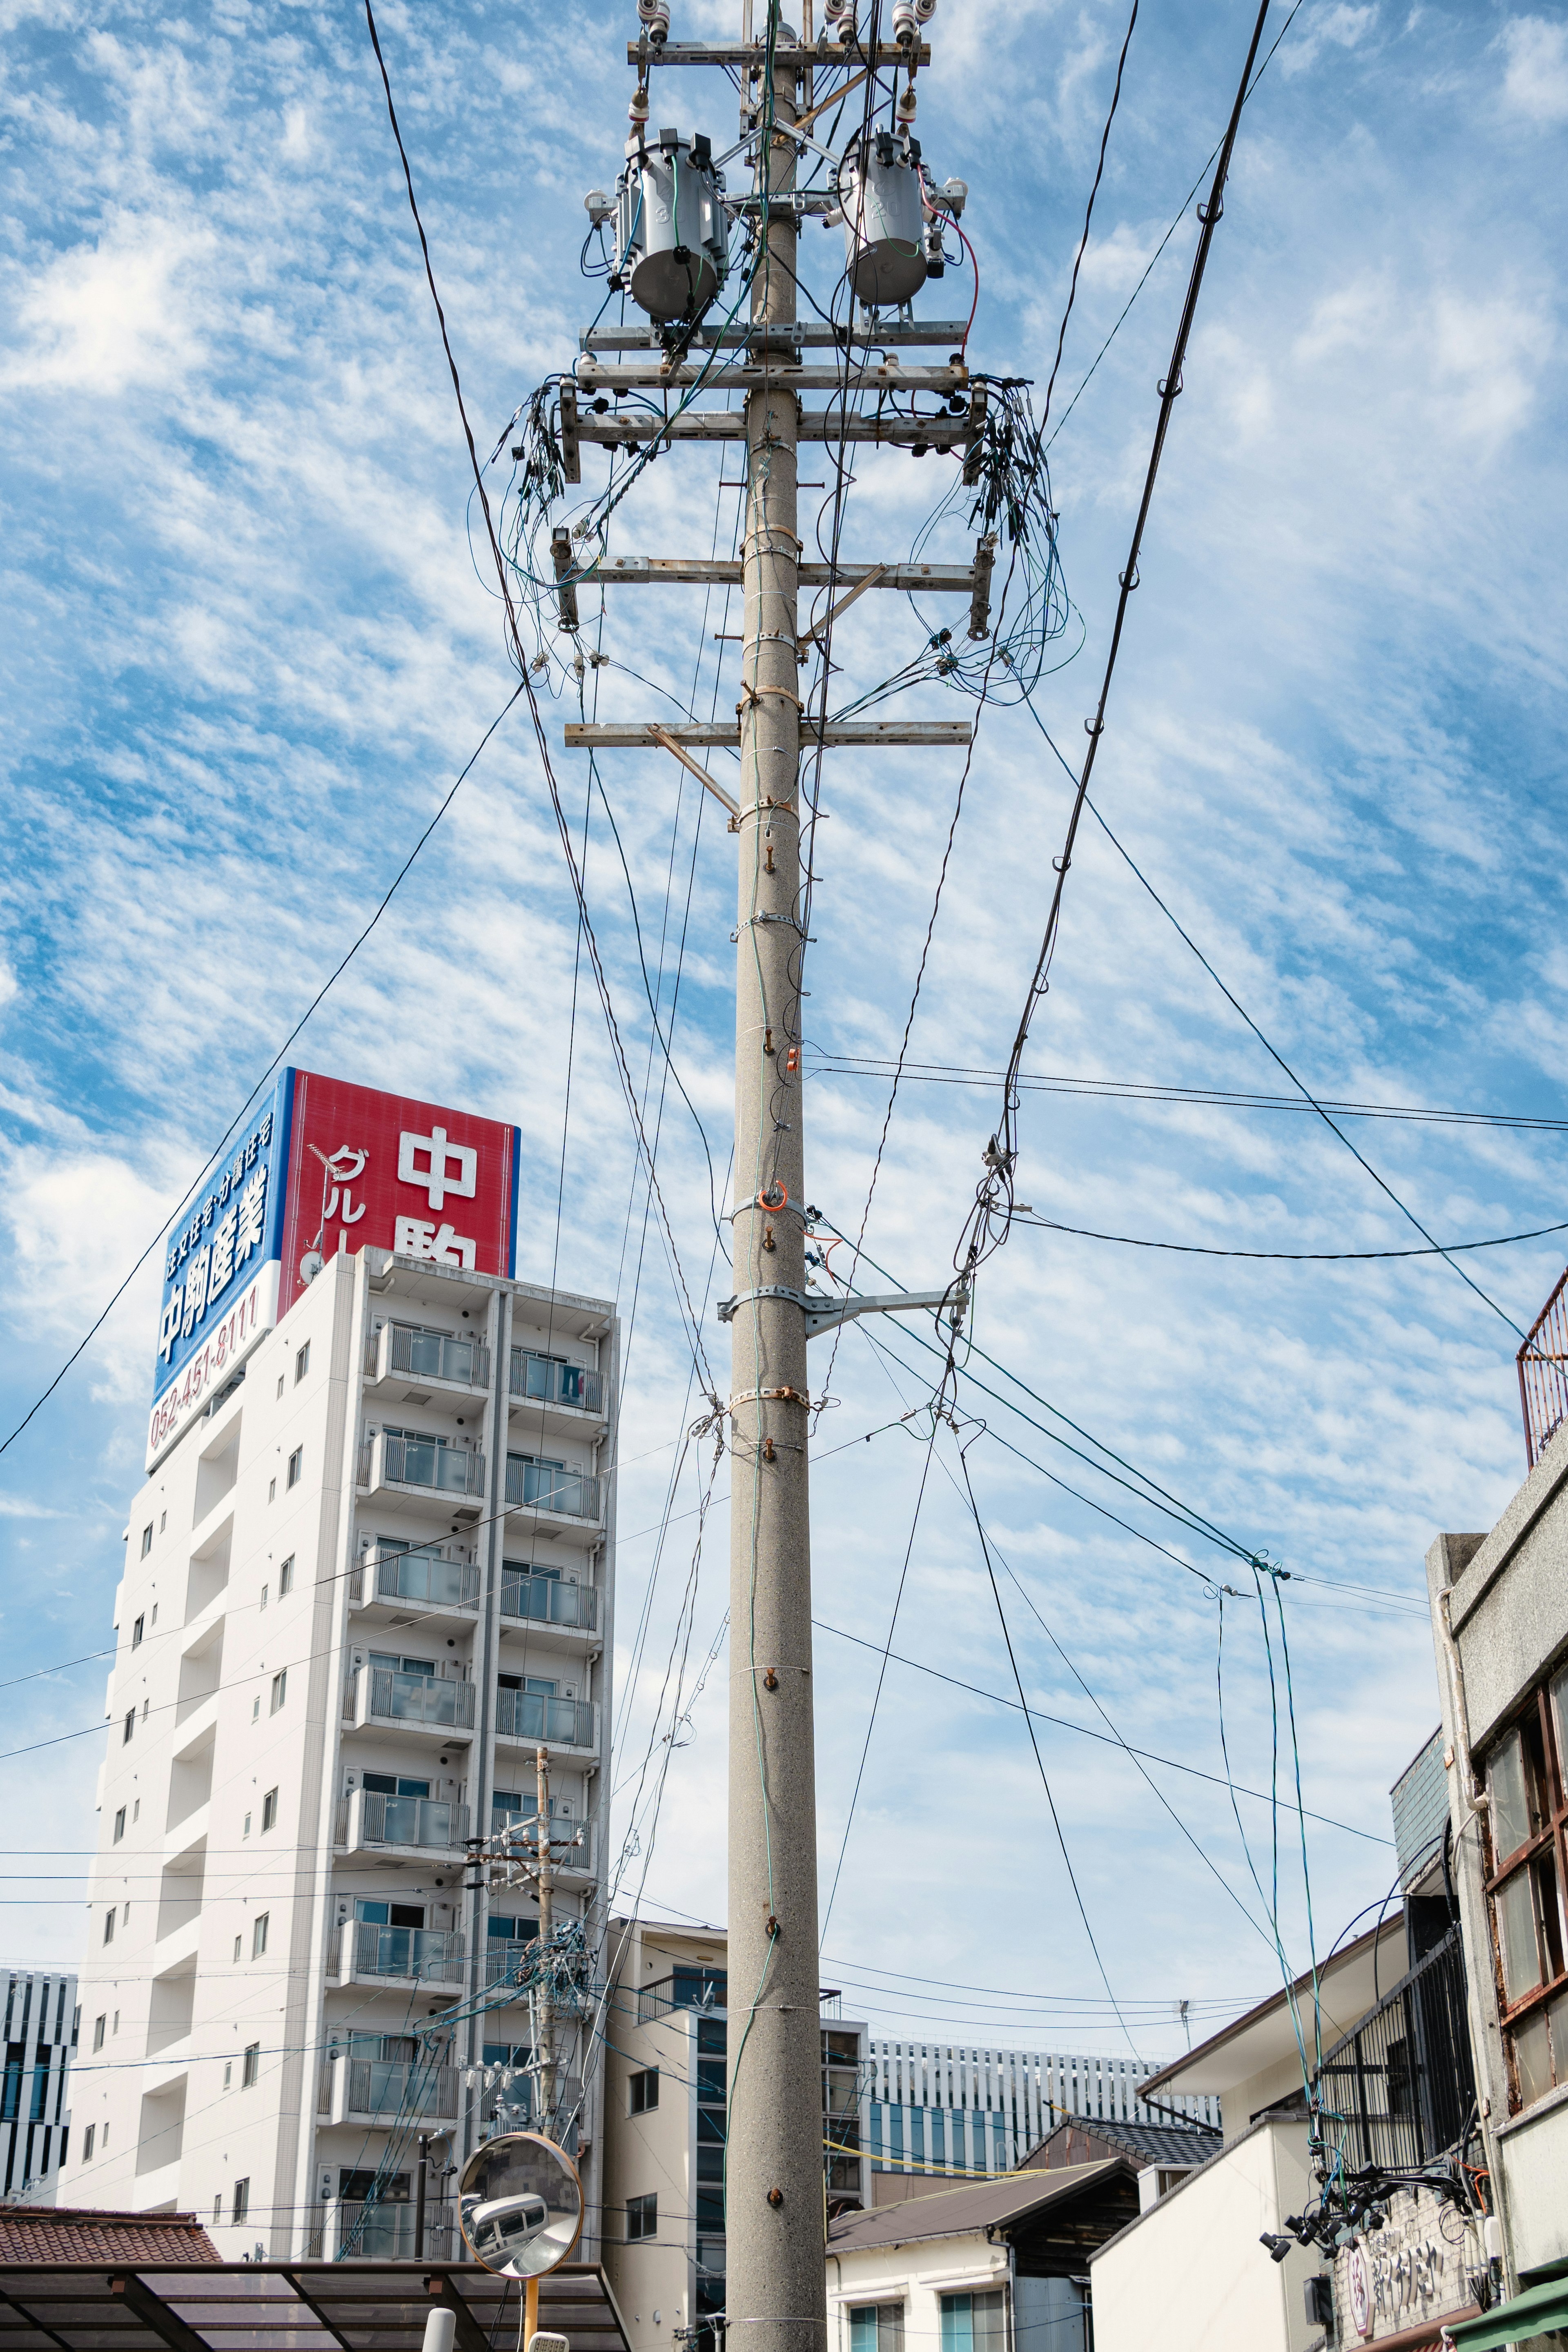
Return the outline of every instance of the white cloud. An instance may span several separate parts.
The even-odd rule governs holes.
[[[21,338],[0,367],[0,379],[12,386],[82,391],[107,397],[132,387],[172,386],[198,365],[203,346],[191,277],[216,247],[212,233],[169,219],[127,215],[111,216],[95,240],[72,247],[28,278],[13,272],[12,300]]]
[[[1527,119],[1548,125],[1568,121],[1568,25],[1560,18],[1546,18],[1531,15],[1510,18],[1500,37],[1506,60],[1503,91],[1506,103]]]

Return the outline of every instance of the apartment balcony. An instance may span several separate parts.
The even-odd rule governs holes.
[[[598,1709],[595,1704],[573,1698],[554,1697],[533,1692],[503,1689],[497,1692],[496,1738],[556,1749],[596,1753],[598,1746]]]
[[[526,1514],[537,1523],[599,1528],[603,1519],[603,1480],[595,1475],[509,1452],[505,1474],[505,1503],[508,1510]]]
[[[345,1692],[343,1717],[345,1726],[359,1730],[392,1731],[413,1735],[426,1746],[432,1738],[441,1744],[471,1738],[475,1718],[475,1686],[472,1683],[366,1664],[350,1677]]]
[[[1476,2098],[1462,1946],[1457,1926],[1322,2058],[1313,2080],[1328,2111],[1337,2117],[1336,2138],[1353,2165],[1413,2170],[1456,2147]]]
[[[318,2110],[329,2124],[397,2124],[455,2119],[459,2112],[459,2071],[450,2065],[411,2063],[397,2059],[362,2058],[338,2052],[322,2064]]]
[[[366,1381],[372,1387],[387,1392],[383,1402],[422,1402],[439,1393],[470,1397],[489,1388],[491,1364],[489,1348],[477,1337],[447,1334],[399,1322],[389,1322],[370,1340],[366,1356]]]
[[[463,1447],[444,1438],[404,1435],[383,1430],[362,1444],[357,1483],[369,1497],[386,1494],[416,1505],[440,1506],[444,1514],[455,1505],[463,1507],[462,1515],[471,1518],[478,1516],[477,1507],[485,1493],[485,1461],[481,1451]]]
[[[335,1828],[335,1845],[347,1854],[388,1853],[444,1863],[461,1859],[469,1831],[469,1808],[465,1804],[425,1798],[393,1796],[359,1788],[339,1801]]]
[[[481,1580],[479,1567],[451,1557],[439,1547],[371,1546],[361,1555],[360,1564],[348,1580],[351,1607],[365,1612],[372,1622],[409,1622],[411,1612],[417,1617],[457,1616],[469,1631],[478,1613]]]
[[[563,1578],[525,1574],[503,1569],[500,1599],[501,1619],[570,1633],[595,1633],[599,1623],[598,1593],[593,1584],[570,1582]]]
[[[310,2233],[306,2258],[312,2260],[407,2261],[422,2257],[443,2261],[464,2253],[449,2207],[431,2201],[426,2210],[424,2247],[416,2245],[416,2204],[410,2200],[385,2200],[373,2205],[358,2200],[333,2199],[322,2202],[320,2220]]]
[[[592,1427],[595,1432],[604,1425],[605,1382],[602,1372],[515,1347],[510,1351],[508,1411],[526,1426],[555,1425],[562,1429]]]
[[[334,1984],[340,1988],[357,1983],[403,1988],[431,1986],[461,1988],[466,1975],[466,1937],[460,1933],[383,1926],[365,1921],[348,1920],[340,1927]],[[393,1803],[421,1801],[391,1800]]]

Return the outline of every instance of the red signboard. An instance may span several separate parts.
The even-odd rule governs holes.
[[[315,1269],[306,1262],[371,1247],[456,1268],[509,1276],[515,1273],[520,1131],[510,1125],[299,1070],[295,1077],[281,1256],[279,1318],[288,1311]]]

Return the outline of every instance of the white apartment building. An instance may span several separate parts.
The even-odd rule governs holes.
[[[724,1930],[619,1917],[611,1920],[605,1944],[604,2134],[604,2263],[633,2352],[660,2352],[696,2329],[710,2347],[716,2337],[703,2324],[725,2307],[724,2147],[730,2042],[726,1936]],[[821,2027],[825,2214],[858,2211],[870,2201],[865,2147],[866,2028],[825,2013]]]
[[[474,1240],[408,1216],[403,1191],[473,1199],[488,1143],[449,1143],[458,1116],[287,1073],[271,1133],[280,1263],[236,1269],[234,1296],[262,1296],[255,1323],[220,1294],[214,1339],[154,1407],[149,1475],[130,1509],[84,1967],[75,2122],[61,2195],[76,2205],[197,2212],[225,2257],[456,2252],[450,2174],[496,2119],[500,2081],[509,2124],[536,2115],[526,1978],[538,1932],[538,1900],[465,1889],[465,1841],[535,1815],[541,1752],[556,1848],[554,1921],[594,1950],[600,1937],[612,1657],[616,1321],[608,1303],[482,1271]],[[583,2156],[592,2260],[599,2195],[598,2069],[583,2064],[584,2021],[566,2020],[556,2040],[563,2103],[546,2119]],[[171,1242],[162,1339],[179,1328],[182,1256],[215,1223],[210,1208]],[[317,1226],[314,1171],[299,1165],[312,1118],[334,1182]]]
[[[1220,2100],[1208,2093],[1162,2094],[1159,2108],[1145,2107],[1140,2090],[1165,2063],[1122,2055],[1021,2051],[876,2036],[868,2041],[868,2147],[874,2173],[977,2175],[1009,2172],[1059,2124],[1071,2118],[1105,2123],[1166,2124],[1174,2114],[1217,2129],[1221,2125]]]
[[[3,2084],[0,2092],[0,2202],[49,2204],[55,2202],[58,2174],[68,2148],[70,2116],[68,2079],[78,2031],[77,1982],[72,1973],[0,1967],[5,1990]]]

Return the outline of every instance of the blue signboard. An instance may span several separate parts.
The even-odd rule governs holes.
[[[175,1373],[205,1347],[210,1335],[265,1266],[280,1258],[295,1071],[282,1071],[271,1094],[249,1116],[223,1166],[187,1203],[172,1228],[165,1247],[153,1393],[160,1397]]]

